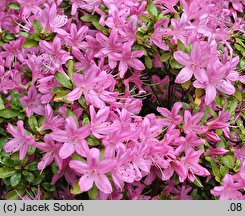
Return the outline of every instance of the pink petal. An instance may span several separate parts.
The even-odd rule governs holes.
[[[99,190],[105,193],[107,193],[107,194],[112,192],[112,187],[110,182],[107,177],[103,174],[100,174],[96,176],[94,180],[95,180],[95,183]]]
[[[208,105],[210,105],[213,101],[216,96],[216,89],[214,85],[208,85],[206,89],[205,103]]]
[[[64,143],[60,149],[59,154],[62,159],[68,158],[68,157],[72,155],[75,151],[74,145],[70,142],[65,142],[67,143]]]
[[[84,191],[85,192],[92,188],[94,181],[93,177],[89,174],[87,174],[89,173],[85,174],[80,178],[79,183],[79,184],[81,191]]]
[[[66,142],[69,141],[69,137],[67,136],[67,132],[62,130],[58,130],[58,129],[54,132],[50,133],[50,137],[55,140],[64,143],[62,142]]]
[[[128,61],[128,65],[133,68],[137,70],[140,70],[141,71],[145,69],[145,66],[144,65],[140,60],[136,59],[131,59]]]
[[[173,114],[174,115],[176,116],[181,108],[182,107],[182,103],[180,102],[176,102],[173,106],[172,110],[171,111]]]
[[[193,74],[193,70],[192,69],[188,67],[184,67],[179,73],[176,78],[175,82],[181,84],[181,83],[185,83],[186,81],[190,80]]]
[[[235,92],[235,88],[230,82],[223,79],[224,80],[222,80],[218,83],[216,84],[216,88],[222,92],[229,95],[233,95]]]
[[[19,151],[20,148],[22,143],[21,144],[20,140],[16,139],[11,139],[13,140],[8,141],[4,146],[3,148],[5,152],[10,153],[14,152]]]
[[[190,57],[188,54],[181,51],[178,51],[174,52],[174,57],[176,61],[184,66],[186,66],[186,67],[190,65],[191,62]]]
[[[69,165],[72,169],[81,174],[85,174],[85,173],[90,171],[90,169],[89,165],[81,161],[75,160],[71,160],[69,163]]]
[[[166,118],[171,116],[172,113],[167,109],[166,108],[158,107],[157,106],[157,110],[163,117],[167,117]]]
[[[28,146],[27,144],[23,144],[20,149],[19,158],[21,160],[23,160],[27,152]]]
[[[83,88],[77,87],[71,91],[66,97],[66,99],[70,101],[74,101],[80,98],[82,94],[83,90],[81,89]]]
[[[126,62],[122,60],[121,62],[120,60],[119,66],[119,70],[120,74],[119,72],[121,78],[123,78],[125,73],[126,73],[126,72],[128,68],[128,66]]]

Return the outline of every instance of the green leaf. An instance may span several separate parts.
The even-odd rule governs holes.
[[[78,181],[74,181],[76,182],[72,185],[72,187],[70,191],[71,194],[77,195],[82,193],[82,192],[78,183]]]
[[[74,66],[74,60],[68,60],[68,75],[70,79],[71,79],[75,69]]]
[[[30,34],[26,32],[19,32],[19,36],[20,35],[25,38],[29,38]]]
[[[151,18],[153,18],[157,17],[158,13],[157,6],[156,8],[155,4],[152,3],[148,5],[147,10]]]
[[[32,173],[25,170],[21,172],[23,173],[21,174],[23,174],[25,179],[27,182],[32,182],[30,183],[34,182],[35,178],[35,177]]]
[[[89,146],[97,146],[101,144],[101,143],[97,138],[92,135],[88,135],[90,136],[86,138],[86,140]]]
[[[167,52],[163,53],[160,57],[160,61],[162,62],[164,62],[168,61],[171,56],[171,52]]]
[[[88,191],[88,195],[91,200],[95,200],[97,197],[98,193],[98,189],[95,184],[94,184],[92,188]]]
[[[21,94],[19,93],[15,90],[14,90],[10,92],[11,98],[11,100],[9,101],[11,108],[18,110],[22,110],[22,105],[20,101]]]
[[[21,164],[21,161],[19,160],[12,159],[11,157],[7,156],[3,156],[2,159],[2,163],[7,166],[9,167],[13,167],[17,166]]]
[[[151,20],[147,17],[143,15],[142,16],[141,14],[140,19],[145,22],[150,22]]]
[[[90,121],[88,117],[85,117],[82,122],[82,124],[83,126],[91,124],[90,123]]]
[[[7,167],[1,167],[0,170],[0,178],[7,178],[12,176],[16,171],[15,169]]]
[[[67,88],[72,89],[73,87],[73,86],[70,79],[69,78],[69,77],[64,74],[60,73],[61,72],[56,72],[54,76],[55,76],[56,80],[63,86]]]
[[[91,22],[97,20],[99,20],[99,17],[95,15],[89,15],[87,16],[82,16],[80,19],[85,22]]]
[[[233,103],[230,104],[230,112],[233,116],[236,109],[238,102],[235,100],[231,102]]]
[[[43,26],[42,25],[38,20],[34,19],[33,24],[34,29],[36,33],[42,33],[43,31]]]
[[[5,109],[0,110],[0,117],[2,117],[6,119],[10,119],[16,117],[20,115],[20,112],[17,110],[9,108]]]
[[[16,186],[18,185],[21,179],[21,175],[22,177],[21,173],[15,173],[11,176],[10,181],[11,186],[15,187]]]
[[[232,155],[226,155],[221,158],[221,163],[225,166],[226,166],[231,169],[233,169],[233,168],[235,164],[235,157]]]
[[[0,154],[2,151],[2,149],[5,143],[7,143],[8,139],[7,137],[1,137],[0,140]]]
[[[182,102],[182,107],[185,109],[190,109],[190,105],[188,103]]]
[[[5,107],[4,103],[0,94],[0,110],[4,109]]]
[[[223,178],[229,171],[229,168],[226,166],[221,165],[220,168],[220,172]]]
[[[203,187],[203,186],[199,178],[197,177],[196,177],[193,183],[197,186],[200,187],[204,188]]]
[[[71,155],[72,160],[78,160],[86,163],[86,160],[80,155],[75,153]]]
[[[55,174],[58,174],[59,173],[59,169],[55,162],[54,161],[51,165],[52,172]]]
[[[38,123],[36,117],[32,115],[32,117],[31,115],[28,119],[28,123],[32,130],[33,131],[35,132],[36,131],[38,127]]]
[[[33,146],[29,146],[27,151],[27,155],[33,155],[35,152],[36,151],[36,147]]]
[[[85,109],[87,109],[88,106],[87,106],[85,98],[82,96],[78,99],[79,104]]]
[[[48,191],[54,191],[55,189],[55,185],[52,185],[52,184],[48,182],[45,182],[41,185]]]
[[[169,61],[170,64],[172,68],[179,69],[183,68],[183,66],[177,62],[174,58],[171,57]]]
[[[153,68],[152,67],[152,61],[150,57],[149,56],[145,56],[144,60],[145,66],[149,69]]]
[[[17,3],[9,3],[8,6],[9,9],[18,10],[20,9],[20,5]]]
[[[238,101],[242,101],[243,96],[242,98],[242,92],[238,90],[237,89],[234,95]]]
[[[236,121],[237,126],[238,126],[241,131],[241,132],[244,136],[245,132],[245,128],[243,123],[240,118],[237,118]]]
[[[212,171],[214,176],[216,180],[216,181],[220,182],[221,179],[221,175],[220,171],[216,165],[212,165]]]
[[[4,199],[7,200],[17,200],[21,198],[21,195],[22,197],[25,193],[25,190],[23,189],[24,190],[19,190],[13,189],[15,190],[12,190],[5,195]]]
[[[37,170],[38,162],[36,161],[33,162],[25,166],[25,169],[32,171],[36,171]]]
[[[39,42],[33,39],[29,39],[27,40],[21,45],[25,48],[32,48],[36,46],[38,46]]]
[[[178,46],[179,50],[183,51],[183,53],[186,49],[185,45],[184,44],[181,40],[178,40]]]
[[[235,165],[233,169],[236,173],[237,172],[240,170],[241,163],[240,160],[236,160],[236,161]]]
[[[107,28],[106,28],[99,23],[99,21],[95,20],[93,21],[92,22],[92,23],[96,29],[97,29],[103,32],[103,33],[107,35],[108,33]]]
[[[239,51],[244,55],[245,55],[245,48],[238,44],[234,44],[235,48]]]

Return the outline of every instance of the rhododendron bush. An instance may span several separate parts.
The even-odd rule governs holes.
[[[164,199],[245,199],[245,135],[244,120],[245,116],[244,101],[245,35],[244,0],[0,0],[0,187],[0,199]]]

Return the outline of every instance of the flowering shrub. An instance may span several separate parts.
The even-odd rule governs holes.
[[[245,199],[245,129],[243,124],[245,116],[244,101],[245,34],[245,23],[243,17],[245,0],[64,0],[1,0],[0,5],[0,169],[0,199]]]

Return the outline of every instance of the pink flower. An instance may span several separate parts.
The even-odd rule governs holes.
[[[60,85],[56,80],[53,75],[49,75],[51,76],[47,76],[38,80],[38,84],[37,86],[38,90],[42,93],[41,99],[41,103],[43,104],[45,103],[49,103],[54,96],[54,93],[52,93],[52,88],[57,87]]]
[[[69,166],[69,163],[71,159],[70,157],[64,160],[63,161],[61,170],[56,174],[53,177],[51,183],[52,184],[54,185],[60,178],[64,176],[67,182],[71,185],[73,185],[76,180],[77,176],[73,169],[72,170]]]
[[[110,34],[109,38],[108,38],[103,34],[99,32],[96,35],[96,39],[99,43],[101,47],[101,48],[99,52],[95,54],[95,57],[100,58],[108,56],[109,62],[110,60],[110,53],[115,52],[117,52],[116,53],[121,51],[121,47],[122,47],[121,43],[118,43],[118,34],[117,30],[113,29],[112,30]]]
[[[76,73],[73,74],[73,80],[76,87],[76,88],[67,95],[67,100],[74,101],[80,98],[83,93],[88,105],[92,104],[94,106],[98,108],[102,108],[106,105],[105,102],[111,103],[115,101],[117,97],[118,93],[110,91],[114,89],[114,87],[115,81],[112,76],[113,75],[108,74],[104,71],[102,71],[98,68],[95,66],[93,66],[83,75]]]
[[[39,20],[43,26],[46,32],[47,31],[51,31],[56,32],[60,34],[68,34],[62,28],[67,22],[68,21],[68,17],[65,15],[59,15],[57,12],[57,7],[54,3],[50,6],[52,7],[46,7],[42,12],[40,16]]]
[[[44,113],[44,108],[42,104],[41,103],[41,94],[38,93],[36,88],[35,86],[31,86],[28,90],[27,96],[24,96],[20,98],[20,101],[25,108],[26,113],[27,117],[29,117],[34,113],[41,115],[45,114]]]
[[[230,111],[226,110],[228,111],[223,111],[219,113],[219,116],[215,119],[211,121],[207,122],[207,125],[209,130],[216,129],[223,129],[229,126],[231,124],[228,122],[230,119]]]
[[[190,80],[194,73],[195,78],[198,79],[202,78],[203,75],[204,77],[206,73],[203,67],[205,67],[207,63],[209,53],[203,51],[201,44],[199,42],[195,42],[193,45],[190,55],[182,51],[178,51],[174,52],[174,57],[176,60],[178,62],[184,66],[185,66],[180,72],[177,76],[175,82],[178,83],[184,83],[189,80]]]
[[[185,151],[185,153],[188,149],[192,148],[193,149],[198,146],[202,145],[206,142],[205,141],[198,138],[195,134],[191,133],[190,133],[185,136],[187,137],[181,137],[183,136],[175,138],[173,143],[171,144],[178,147],[177,148],[176,151],[179,152]]]
[[[154,3],[157,4],[162,4],[166,6],[168,10],[172,13],[176,13],[176,9],[175,11],[174,6],[180,1],[178,0],[155,0]]]
[[[229,150],[222,148],[215,148],[207,152],[208,155],[223,155],[227,153],[228,151],[229,153]]]
[[[16,130],[11,124],[8,124],[7,130],[14,138],[7,142],[4,146],[4,151],[6,151],[8,153],[13,153],[18,151],[20,152],[19,155],[20,160],[23,160],[27,152],[29,146],[34,146],[35,144],[35,139],[31,136],[27,135],[27,134],[24,128],[24,123],[23,121],[19,121],[17,122],[17,126]]]
[[[176,102],[173,106],[171,112],[168,109],[160,107],[157,107],[157,110],[164,118],[162,122],[163,122],[163,126],[166,126],[172,129],[173,128],[177,126],[182,120],[183,119],[181,115],[178,115],[178,113],[182,105],[180,102]]]
[[[76,151],[79,155],[86,156],[89,148],[87,143],[85,139],[90,133],[90,127],[89,125],[81,127],[79,127],[73,117],[70,116],[66,119],[65,130],[62,130],[58,129],[51,133],[50,134],[51,138],[59,142],[64,143],[61,148],[59,152],[60,157],[63,159],[67,158],[71,155]]]
[[[73,23],[72,22],[70,29],[70,35],[65,37],[65,39],[72,48],[73,50],[75,46],[78,49],[85,49],[87,47],[87,43],[83,41],[85,38],[89,30],[87,26],[82,26],[79,30],[78,27]]]
[[[122,53],[111,53],[110,56],[111,60],[109,63],[111,68],[115,68],[116,64],[112,62],[116,62],[119,61],[119,74],[122,79],[130,66],[131,67],[137,70],[143,71],[145,68],[144,64],[138,59],[144,55],[144,51],[142,50],[132,51],[131,53],[131,44],[129,43],[124,43],[124,45],[122,47]]]
[[[68,60],[72,59],[72,56],[69,55],[69,53],[62,49],[61,50],[62,43],[61,39],[59,37],[55,37],[55,38],[52,42],[48,42],[44,40],[40,41],[39,45],[41,50],[44,52],[40,57],[44,63],[47,68],[53,72],[53,73],[57,71],[57,70],[62,72],[63,70],[62,65],[66,63]]]
[[[236,158],[242,162],[244,162],[245,160],[245,145],[241,145],[243,146],[240,148],[236,148],[234,154]]]
[[[91,149],[90,149],[87,155],[87,163],[80,161],[74,160],[70,161],[69,166],[77,172],[82,175],[82,176],[79,181],[79,185],[82,191],[87,191],[92,188],[94,182],[98,189],[107,194],[112,192],[112,187],[110,182],[108,178],[105,174],[111,171],[115,165],[115,161],[114,160],[109,158],[104,160],[100,161],[100,151],[97,149],[93,148]]]
[[[210,174],[208,170],[204,168],[198,163],[199,161],[200,156],[202,155],[204,151],[202,150],[195,151],[195,150],[191,148],[187,150],[185,154],[186,154],[184,158],[183,156],[178,164],[174,166],[174,169],[179,176],[179,178],[180,182],[184,182],[187,177],[192,183],[195,179],[195,174],[199,176],[209,176]]]
[[[220,200],[242,200],[243,198],[242,193],[238,191],[240,188],[239,183],[235,183],[233,178],[230,174],[226,174],[226,175],[222,181],[223,185],[224,186],[219,186],[213,187],[215,188],[211,190],[211,194],[215,196],[219,196],[220,198]]]
[[[206,75],[202,76],[201,75],[196,77],[197,80],[193,83],[194,87],[199,88],[205,89],[206,93],[205,99],[205,103],[209,106],[216,96],[216,89],[217,89],[226,94],[231,95],[235,93],[235,88],[231,83],[229,80],[225,79],[227,76],[229,72],[226,65],[222,65],[222,64],[216,62],[216,64],[209,64],[207,68],[207,72]]]
[[[38,169],[41,170],[42,170],[46,167],[51,164],[54,159],[55,161],[55,162],[59,169],[61,170],[63,161],[59,154],[59,151],[62,145],[61,143],[55,143],[54,141],[48,133],[44,138],[44,142],[39,142],[34,144],[34,146],[40,149],[45,152],[46,152],[41,160],[38,164]]]
[[[53,130],[53,131],[62,126],[63,126],[64,122],[64,119],[59,116],[55,116],[52,108],[48,103],[44,108],[44,113],[45,119],[40,129],[43,130],[45,130],[49,129]]]
[[[82,1],[80,0],[71,0],[72,5],[71,14],[71,15],[75,15],[76,14],[78,9],[81,4],[82,6]]]
[[[184,122],[183,129],[186,134],[192,133],[197,134],[202,134],[206,132],[207,131],[207,127],[203,125],[198,124],[198,123],[202,118],[204,114],[200,112],[192,116],[190,112],[191,111],[185,110],[184,115]]]
[[[167,29],[166,27],[168,23],[168,20],[166,19],[164,19],[159,21],[154,24],[154,31],[152,35],[151,36],[150,40],[150,44],[152,44],[152,42],[158,47],[163,50],[169,50],[169,47],[162,38],[167,37],[171,35],[171,30]],[[161,27],[162,25],[166,28]]]
[[[111,133],[112,133],[118,129],[112,124],[112,122],[108,121],[107,120],[110,113],[110,108],[106,106],[107,107],[102,108],[96,113],[94,108],[91,104],[90,108],[91,126],[91,130],[93,135],[98,138],[102,138]]]

